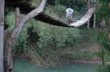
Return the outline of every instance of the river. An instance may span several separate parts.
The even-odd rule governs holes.
[[[77,63],[65,65],[56,67],[52,68],[54,67],[43,67],[37,66],[37,65],[33,63],[28,60],[22,59],[16,59],[14,64],[14,68],[13,72],[96,72],[97,65],[87,64],[79,64]]]

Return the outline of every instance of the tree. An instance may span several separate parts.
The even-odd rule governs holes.
[[[13,54],[12,47],[14,47],[16,43],[16,41],[19,36],[19,35],[21,32],[25,24],[25,22],[26,22],[32,18],[43,12],[44,9],[46,5],[47,0],[42,0],[40,6],[39,4],[38,8],[36,8],[30,12],[26,15],[22,17],[20,13],[20,12],[19,8],[16,8],[16,23],[14,28],[11,33],[11,36],[10,34],[8,41],[7,39],[6,48],[8,52],[6,53],[8,53],[7,56],[7,72],[12,72],[13,66]]]
[[[107,29],[102,28],[104,29],[100,32],[99,32],[98,36],[97,41],[99,44],[101,48],[100,54],[99,54],[101,58],[102,62],[102,64],[99,68],[98,71],[101,72],[109,72],[109,68],[110,66],[108,65],[106,65],[105,55],[106,51],[110,51],[110,42],[109,38],[108,34],[109,36],[108,31],[105,30]],[[105,21],[103,19],[102,23],[105,25]]]
[[[108,23],[109,19],[109,0],[99,0],[100,6],[98,13],[98,18],[101,22],[103,19],[106,21],[106,25]]]

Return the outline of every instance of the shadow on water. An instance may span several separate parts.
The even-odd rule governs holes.
[[[76,64],[70,64],[57,67],[52,68],[54,67],[43,67],[37,66],[37,65],[33,63],[28,60],[22,59],[18,59],[14,61],[16,62],[15,63],[13,72],[96,72],[97,65],[87,64],[80,64],[74,63]]]

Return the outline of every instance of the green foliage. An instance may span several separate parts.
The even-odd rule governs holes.
[[[52,6],[53,5],[48,5],[46,8],[45,13],[57,19],[62,19],[60,18],[65,19],[65,13],[66,7],[62,5],[58,5]]]
[[[38,43],[37,44],[39,48],[44,52],[41,52],[45,55],[47,56],[45,57],[53,57],[49,55],[51,55],[56,54],[54,53],[58,52],[67,47],[72,46],[76,43],[78,38],[80,37],[79,33],[80,31],[78,29],[70,28],[71,29],[67,28],[59,27],[47,25],[45,25],[41,23],[40,24],[39,26],[38,26],[40,30],[39,29],[39,34],[40,38]]]
[[[87,44],[90,43],[91,44],[96,43],[97,36],[99,32],[99,30],[91,29],[88,30],[87,28],[85,29],[81,29],[80,35],[81,34],[82,35],[81,38],[82,36],[81,40],[82,42]]]
[[[27,37],[27,35],[25,29],[23,29],[23,30],[18,39],[17,38],[17,43],[15,47],[13,48],[16,55],[17,54],[21,54],[25,52],[26,43]]]
[[[101,57],[106,53],[102,53],[102,51],[97,51],[99,52],[95,52],[95,55],[99,57]]]
[[[110,49],[110,41],[108,37],[108,33],[106,32],[101,32],[98,34],[97,41],[101,46],[107,50],[110,50],[109,47]]]
[[[102,21],[103,17],[106,21],[107,24],[109,20],[109,0],[99,0],[100,5],[99,10],[96,11],[98,11],[97,16],[98,20],[101,21]]]
[[[11,31],[12,31],[15,25],[15,13],[13,12],[9,12],[6,16],[6,24],[9,25],[8,30]]]
[[[108,33],[106,32],[99,32],[98,36],[97,41],[101,47],[101,51],[97,53],[101,58],[102,60],[102,65],[105,66],[105,53],[106,55],[105,50],[106,50],[110,51],[110,41],[108,37]],[[102,71],[103,71],[103,70],[102,69]]]
[[[98,67],[97,72],[110,72],[110,65],[105,65],[107,66],[100,66]]]
[[[96,42],[93,40],[95,40],[97,33],[98,32],[94,32],[96,31],[92,29],[90,30],[86,30],[81,32],[79,29],[75,28],[70,28],[60,27],[49,25],[48,25],[45,23],[40,22],[33,19],[26,23],[25,27],[22,32],[17,41],[17,44],[15,48],[14,49],[15,53],[20,54],[26,51],[28,51],[26,50],[32,47],[32,45],[33,45],[35,49],[35,52],[39,54],[39,55],[45,59],[49,60],[51,62],[52,60],[55,61],[57,60],[59,55],[61,51],[65,48],[71,47],[78,43],[82,38],[82,42],[89,43],[91,42],[89,41]],[[79,11],[84,11],[86,7],[86,1],[84,0],[48,0],[47,9],[46,8],[45,13],[50,15],[55,18],[59,19],[60,18],[65,18],[65,11],[66,7],[73,7],[71,8],[75,9],[75,13],[79,14]],[[88,52],[84,52],[80,53],[81,52],[75,52],[77,53],[65,55],[65,57],[72,59],[74,58],[75,59],[85,58],[89,59],[94,55]],[[109,44],[108,37],[107,39],[107,34],[105,34],[99,33],[97,40],[104,48],[108,49],[110,45]],[[8,30],[12,30],[14,26],[15,17],[15,13],[13,12],[9,12],[6,16],[6,24],[10,25],[9,26]],[[32,5],[30,6],[38,6],[41,0],[29,0],[30,3],[28,3]],[[36,40],[36,43],[31,43],[27,45],[27,42],[31,40],[27,39],[29,36],[32,40]],[[29,32],[27,32],[30,27],[32,27],[33,25],[33,29]],[[39,39],[37,39],[39,40],[35,39],[35,35],[36,37],[38,33]],[[82,30],[84,30],[83,28]],[[34,36],[33,34],[34,32]]]
[[[76,9],[80,9],[81,11],[81,8],[85,7],[86,3],[84,0],[80,1],[81,0],[56,0],[56,4],[60,4],[66,6],[67,7],[71,7]]]
[[[29,25],[30,28],[30,24],[32,24],[34,28],[34,31],[38,33],[39,37],[38,42],[34,43],[29,43],[31,44],[27,45],[29,47],[25,47],[25,50],[31,48],[31,46],[34,46],[34,48],[39,55],[44,58],[48,61],[49,61],[49,63],[53,62],[57,60],[59,55],[58,55],[62,49],[73,46],[73,45],[77,43],[80,38],[80,30],[79,30],[75,28],[68,28],[60,27],[49,25],[39,22],[35,20],[31,20],[28,25]],[[34,38],[33,36],[32,38]]]
[[[50,53],[54,53],[54,51],[60,51],[60,50],[69,46],[72,46],[80,40],[76,40],[80,38],[80,30],[79,30],[75,28],[66,28],[54,26],[48,25],[37,21],[33,19],[34,20],[32,20],[28,22],[27,23],[25,26],[25,27],[22,32],[19,38],[18,38],[16,47],[14,49],[15,53],[20,53],[21,55],[22,51],[23,53],[26,47],[26,43],[28,42],[27,39],[29,36],[28,32],[27,34],[27,29],[33,25],[34,28],[33,28],[32,32],[37,32],[40,37],[37,43],[35,43],[39,49],[39,51],[43,54],[47,56],[48,55],[50,55]],[[8,14],[6,16],[6,22],[9,26],[8,30],[13,30],[15,22],[15,13],[13,12],[8,12]],[[62,12],[64,13],[64,11],[66,8],[64,6],[58,5],[56,6],[55,6],[53,10],[56,9],[57,9],[59,10],[54,13],[56,13],[60,15],[61,15]],[[32,38],[35,40],[33,36]],[[60,8],[60,9],[57,8],[61,7]],[[50,51],[54,50],[53,51],[53,52]],[[60,11],[61,13],[59,13]],[[53,16],[55,16],[54,14]]]
[[[29,35],[28,36],[29,31],[27,34],[27,29],[33,25],[33,27],[34,27],[32,31],[37,32],[40,37],[37,43],[36,43],[38,48],[41,50],[40,52],[47,56],[48,55],[50,55],[51,51],[51,50],[56,51],[58,51],[69,46],[72,46],[79,41],[77,39],[81,38],[80,37],[80,30],[79,30],[75,28],[66,28],[54,26],[49,25],[39,22],[35,20],[32,20],[28,22],[25,26],[25,27],[22,32],[17,41],[17,44],[14,50],[16,54],[17,53],[21,53],[24,52],[26,45],[27,39]],[[14,22],[13,17],[14,19],[14,13],[12,12],[8,14],[7,17],[7,23],[9,26],[9,30],[12,30],[14,26]],[[33,38],[35,37],[30,37]]]
[[[41,1],[42,0],[32,0],[28,3],[32,6],[35,7],[39,5]]]
[[[15,53],[18,54],[20,54],[24,52],[25,42],[27,37],[26,30],[27,27],[23,29],[22,34],[21,32],[19,39],[18,37],[17,43],[15,48],[13,48]],[[7,30],[12,31],[14,29],[15,25],[15,13],[13,12],[9,12],[6,16],[6,24],[9,26]]]
[[[64,59],[71,60],[91,60],[92,59],[94,54],[90,52],[86,51],[76,51],[72,53],[68,53],[60,56]]]
[[[75,10],[76,10],[80,11],[85,10],[86,6],[87,6],[87,2],[84,0],[48,0],[47,3],[47,5],[58,6],[56,5],[61,5],[65,7],[70,7],[74,9]],[[42,0],[32,0],[28,2],[30,5],[35,7],[38,6],[41,1]],[[59,9],[61,8],[56,8]]]

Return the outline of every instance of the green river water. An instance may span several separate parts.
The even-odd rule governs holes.
[[[28,60],[22,59],[17,59],[16,61],[15,59],[14,68],[13,72],[96,72],[97,65],[85,64],[77,64],[79,63],[65,65],[57,67],[52,68],[54,67],[43,67],[37,66],[37,65],[33,63]]]

